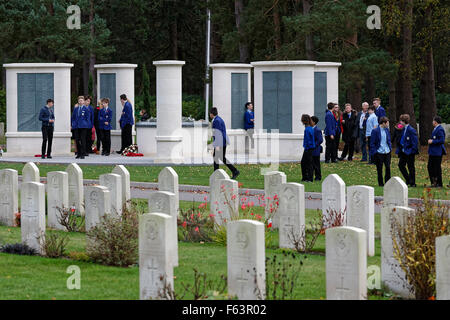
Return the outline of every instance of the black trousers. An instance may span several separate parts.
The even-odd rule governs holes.
[[[351,161],[353,157],[355,145],[355,138],[350,138],[349,140],[345,142],[345,144],[342,155],[341,154],[341,159],[344,159],[347,155],[348,153],[348,160]]]
[[[415,185],[415,154],[408,155],[400,151],[399,156],[399,161],[398,166],[405,180],[408,185]],[[405,168],[408,167],[408,169]]]
[[[313,181],[313,158],[312,153],[313,155],[313,150],[311,149],[309,150],[304,150],[301,162],[302,176],[302,181]]]
[[[374,163],[374,161],[373,156],[369,155],[371,154],[370,151],[370,143],[371,137],[369,137],[371,136],[367,137],[367,143],[369,154],[368,153],[369,159],[368,163]]]
[[[441,187],[443,186],[442,177],[442,170],[441,166],[442,160],[442,156],[431,156],[430,154],[428,162],[428,171],[431,183],[431,184],[436,186]]]
[[[325,137],[326,143],[325,158],[325,162],[329,162],[331,158],[332,163],[336,161],[336,154],[335,149],[336,151],[336,144],[335,142],[336,136],[335,139],[331,139],[330,135]]]
[[[51,156],[52,148],[52,144],[54,128],[53,126],[42,126],[42,130],[43,140],[41,150],[41,156],[43,156],[47,155],[47,157]]]
[[[110,154],[111,144],[111,130],[101,130],[102,144],[103,148],[102,150],[102,154]]]
[[[90,129],[86,128],[80,128],[78,129],[77,130],[77,145],[78,155],[81,156],[85,156],[86,154],[86,136],[88,132]]]
[[[215,147],[213,155],[214,161],[214,171],[218,169],[219,169],[219,160],[223,160],[221,161],[228,167],[230,171],[234,174],[238,171],[237,170],[226,158],[226,146],[222,147],[218,147],[218,151]]]
[[[321,171],[320,156],[314,156],[312,158],[314,159],[312,160],[313,166],[313,171],[315,178],[315,180],[321,180],[322,178]]]
[[[334,158],[337,159],[338,157],[338,153],[341,136],[341,133],[339,133],[335,135],[334,144],[335,142],[334,154]]]
[[[132,145],[132,125],[128,124],[124,126],[121,131],[121,152],[128,147]]]
[[[100,151],[101,146],[102,142],[102,131],[104,131],[100,129],[98,125],[95,126],[96,138],[96,145],[97,151]]]
[[[391,172],[390,168],[391,162],[391,153],[385,154],[376,153],[374,156],[374,160],[377,168],[378,182],[379,186],[384,186],[384,182],[385,183],[390,180],[391,176]],[[385,178],[383,183],[383,181],[383,164],[385,167]]]
[[[93,153],[92,148],[93,141],[92,140],[92,128],[88,128],[86,134],[86,153]]]

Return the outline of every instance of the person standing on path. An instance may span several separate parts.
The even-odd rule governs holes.
[[[41,150],[41,158],[44,160],[47,154],[47,159],[52,159],[51,153],[52,151],[52,144],[55,118],[54,113],[54,102],[52,99],[48,99],[46,105],[40,110],[39,119],[42,123],[42,134],[43,138]]]
[[[121,129],[121,150],[116,153],[121,154],[123,150],[127,148],[133,144],[132,139],[132,127],[134,124],[134,120],[133,109],[131,104],[128,100],[126,95],[122,94],[120,97],[121,105],[122,103],[123,108],[119,122]]]

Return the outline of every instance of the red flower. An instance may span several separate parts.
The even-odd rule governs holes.
[[[197,226],[195,229],[196,232],[199,232],[199,228]]]
[[[182,225],[184,229],[185,228],[187,227],[187,223],[185,220]]]
[[[240,189],[243,185],[243,183],[239,182],[238,185],[238,186]]]
[[[242,204],[241,207],[242,210],[245,210],[246,209],[246,205],[244,204]]]
[[[248,204],[249,207],[253,207],[254,206],[254,202],[252,201],[251,200]]]
[[[210,219],[211,218],[215,217],[215,215],[213,214],[209,214]]]
[[[272,228],[272,223],[270,222],[267,226],[267,228]]]
[[[262,216],[258,214],[257,216],[256,214],[256,219],[261,220],[262,218]],[[270,224],[271,226],[271,223]]]

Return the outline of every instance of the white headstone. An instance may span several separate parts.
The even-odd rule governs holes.
[[[41,254],[43,254],[42,247],[43,242],[45,239],[45,185],[37,182],[27,182],[21,184],[21,225],[22,243],[26,244]]]
[[[80,167],[76,163],[72,163],[64,170],[68,173],[69,189],[69,207],[77,210],[80,214],[84,214],[85,209],[83,205],[84,193],[83,195],[84,190],[83,185],[83,173]]]
[[[436,237],[436,300],[450,300],[450,236],[447,236]]]
[[[345,215],[346,202],[345,187],[345,182],[336,174],[331,174],[323,181],[322,186],[322,215],[325,222],[325,227],[330,227],[329,223],[331,210],[338,214],[340,212],[344,215],[343,220],[344,226],[346,222]]]
[[[169,167],[167,167],[162,170],[161,171],[158,176],[158,190],[161,191],[166,191],[175,194],[176,198],[177,211],[178,213],[179,203],[179,179],[178,175],[173,168]]]
[[[279,188],[278,195],[279,193],[279,204],[278,213],[280,225],[279,226],[279,244],[280,248],[288,248],[295,249],[296,247],[294,241],[298,243],[300,247],[304,248],[305,242],[305,198],[304,185],[296,183],[284,183]]]
[[[404,298],[413,298],[414,296],[410,290],[410,286],[407,281],[404,271],[401,269],[399,261],[395,258],[392,237],[392,223],[394,219],[399,223],[403,223],[404,219],[407,215],[414,214],[414,210],[407,207],[401,207],[383,206],[381,210],[381,271],[382,281],[387,288],[394,293]]]
[[[393,177],[384,185],[383,192],[384,192],[383,199],[383,206],[390,206],[392,207],[397,206],[408,207],[408,187],[402,179],[398,177]]]
[[[225,224],[229,221],[232,220],[238,219],[239,215],[239,192],[238,181],[229,179],[221,179],[216,181],[220,190],[218,199],[217,212],[214,213],[216,223],[220,225]]]
[[[40,182],[40,175],[38,167],[32,162],[29,162],[25,164],[22,171],[22,182]]]
[[[264,224],[253,220],[240,220],[227,223],[227,246],[228,294],[235,296],[240,300],[250,300],[265,299],[265,247]]]
[[[131,191],[130,174],[128,170],[122,165],[116,165],[112,172],[112,173],[117,174],[121,176],[122,188],[122,203],[127,205],[127,208],[131,207],[129,202],[131,199]]]
[[[275,203],[274,199],[275,195],[279,192],[279,188],[281,184],[287,183],[287,178],[285,173],[277,171],[272,171],[264,174],[264,188],[266,209],[265,210],[265,216],[267,220],[272,215],[272,224],[273,228],[279,228],[279,217],[276,211],[270,212],[271,208],[270,206],[272,203],[272,208],[275,208]]]
[[[374,188],[366,186],[351,186],[347,188],[347,226],[359,228],[365,230],[367,233],[367,252],[369,256],[374,256],[375,252],[375,240],[374,227],[375,223],[374,212]]]
[[[86,231],[88,231],[99,223],[102,216],[107,215],[111,213],[111,194],[107,187],[100,186],[90,186],[86,187],[85,200],[86,207],[85,222]]]
[[[117,174],[104,174],[99,176],[99,181],[100,185],[107,187],[110,192],[111,202],[111,214],[117,215],[121,215],[122,213],[123,202],[122,201],[122,177]]]
[[[48,214],[47,221],[48,227],[51,228],[61,230],[65,230],[64,226],[60,224],[59,219],[61,214],[58,208],[63,209],[63,208],[68,209],[69,207],[68,193],[69,188],[68,183],[68,172],[57,171],[55,172],[49,172],[47,175],[47,216]]]
[[[15,214],[18,213],[18,171],[11,169],[4,169],[0,171],[0,224],[13,227],[15,224]]]
[[[170,239],[171,242],[169,247],[170,253],[170,257],[172,260],[172,264],[174,267],[178,266],[178,234],[177,230],[178,216],[178,212],[176,202],[176,196],[172,193],[164,191],[158,191],[150,194],[148,203],[149,213],[161,213],[169,215],[172,219],[172,226],[173,230],[171,234],[174,237]]]
[[[220,185],[217,180],[226,179],[230,179],[229,175],[222,169],[218,169],[214,171],[214,173],[210,176],[209,180],[210,192],[210,213],[213,214],[217,214],[220,196]]]
[[[367,254],[366,231],[358,228],[350,227],[335,227],[326,230],[326,282],[327,300],[363,300],[367,299]]]
[[[171,251],[170,239],[173,239],[172,217],[168,215],[159,213],[148,213],[140,216],[139,223],[139,265],[140,287],[140,300],[159,299],[167,299],[164,295],[164,288],[170,287],[171,290],[174,290],[173,281],[173,267],[170,255]]]

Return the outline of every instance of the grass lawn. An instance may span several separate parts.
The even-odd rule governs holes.
[[[346,161],[335,164],[322,164],[322,176],[324,178],[333,173],[338,174],[345,182],[347,186],[356,185],[367,185],[375,188],[375,195],[379,196],[383,196],[383,188],[378,186],[376,170],[375,166],[360,162],[357,156],[354,161],[350,162]],[[179,174],[179,184],[198,185],[209,186],[209,177],[212,173],[212,166],[173,166],[174,170]],[[247,188],[264,189],[264,178],[260,173],[260,169],[268,166],[258,165],[237,165],[241,173],[237,180],[242,184],[242,188]],[[409,198],[419,198],[422,196],[423,186],[431,184],[428,178],[427,163],[427,157],[424,149],[416,160],[416,180],[417,188],[409,188]],[[162,168],[158,166],[129,166],[126,168],[130,171],[131,181],[138,182],[157,182],[157,177]],[[300,163],[291,163],[289,164],[280,164],[279,170],[286,173],[288,182],[300,182],[301,178],[301,168]],[[112,172],[113,166],[85,166],[81,165],[85,179],[98,179],[99,175]],[[49,171],[54,171],[65,170],[66,165],[38,164],[41,176],[45,177]],[[443,159],[442,165],[443,179],[444,185],[448,184],[450,180],[450,166],[449,155]],[[321,192],[321,182],[305,183],[305,192]],[[434,190],[435,198],[440,199],[450,199],[449,190],[448,188]],[[0,163],[0,169],[9,168],[17,170],[20,175],[24,164],[10,163]],[[392,176],[402,176],[398,168],[398,158],[394,155],[392,159],[391,172]]]
[[[86,299],[90,300],[117,299],[139,299],[139,270],[137,266],[125,268],[103,266],[97,264],[66,259],[53,259],[34,256],[23,256],[0,253],[0,299]],[[174,269],[175,281],[175,291],[179,293],[183,292],[183,284],[193,284],[194,268],[207,274],[207,278],[219,283],[220,275],[226,275],[227,266],[226,247],[215,243],[193,243],[179,242],[179,267]],[[301,269],[291,268],[291,272],[298,272],[298,279],[294,292],[293,299],[319,299],[326,298],[325,270],[325,236],[320,236],[314,248],[319,254],[296,255],[297,266],[300,258],[303,262]],[[66,281],[70,275],[65,272],[70,265],[78,265],[81,270],[81,290],[67,290]],[[85,235],[81,233],[69,233],[69,242],[67,246],[67,252],[85,252]],[[21,241],[20,228],[13,228],[0,226],[0,243],[15,243]],[[380,265],[380,217],[376,214],[376,255],[368,258],[368,265]],[[274,241],[266,251],[266,257],[270,258],[277,254],[281,254],[281,250],[276,248],[278,241]],[[307,210],[306,215],[307,223],[318,213],[312,210]],[[191,207],[192,203],[182,201],[179,205],[183,208]],[[183,299],[193,299],[192,294],[187,294]],[[369,296],[370,299],[380,299],[380,296]],[[62,232],[48,230],[47,232]]]

